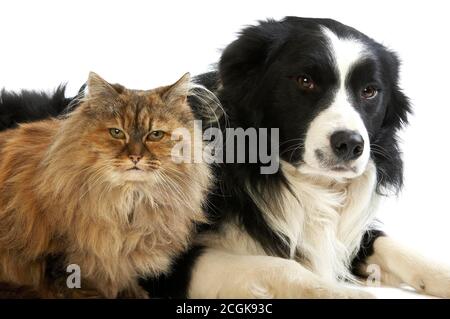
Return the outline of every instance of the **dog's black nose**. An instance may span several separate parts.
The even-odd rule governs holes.
[[[344,130],[334,132],[331,136],[330,141],[331,147],[336,156],[340,159],[344,161],[348,161],[356,159],[362,155],[364,148],[364,141],[361,135],[354,131]]]

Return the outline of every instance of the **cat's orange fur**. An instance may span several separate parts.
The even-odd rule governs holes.
[[[146,91],[129,90],[119,85],[111,85],[92,72],[88,81],[89,93],[80,106],[68,117],[21,125],[19,128],[0,133],[0,282],[33,287],[41,291],[48,288],[45,276],[46,259],[51,254],[63,254],[67,264],[78,264],[81,269],[82,288],[98,290],[104,297],[113,298],[118,296],[141,297],[147,296],[137,283],[139,277],[156,275],[168,270],[172,259],[187,248],[196,223],[204,222],[202,206],[209,183],[210,170],[205,163],[175,163],[171,157],[171,150],[176,141],[171,139],[171,133],[178,127],[188,128],[192,137],[200,128],[194,126],[194,118],[187,101],[189,75],[185,76],[173,85]],[[161,130],[166,133],[160,141],[147,139],[149,131]],[[110,128],[118,128],[126,133],[125,139],[113,138]],[[196,143],[188,142],[192,148],[202,146],[201,134],[197,134]],[[134,170],[126,170],[134,166],[132,156],[142,157]]]

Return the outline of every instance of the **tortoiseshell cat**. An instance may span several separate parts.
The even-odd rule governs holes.
[[[155,276],[168,270],[173,258],[187,248],[196,223],[205,222],[202,207],[210,180],[210,169],[206,163],[178,163],[172,160],[171,149],[184,137],[171,135],[179,127],[187,128],[194,139],[182,141],[192,149],[202,147],[201,128],[194,125],[194,117],[187,102],[190,80],[188,73],[175,84],[147,91],[129,90],[120,85],[111,85],[92,72],[88,80],[88,93],[77,109],[65,118],[31,123],[0,133],[0,282],[29,287],[52,294],[44,277],[47,256],[64,254],[66,264],[78,264],[81,270],[82,289],[92,289],[104,297],[147,297],[146,292],[137,284],[140,276]],[[67,288],[66,296],[78,296]]]

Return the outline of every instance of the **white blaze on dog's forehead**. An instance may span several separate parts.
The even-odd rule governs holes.
[[[330,104],[315,117],[311,122],[307,131],[305,139],[305,146],[304,161],[308,166],[299,167],[302,172],[311,172],[331,174],[317,157],[315,151],[319,150],[331,161],[334,157],[333,152],[330,146],[330,136],[335,132],[341,130],[349,130],[354,131],[360,134],[364,141],[364,149],[363,153],[353,164],[354,171],[350,171],[347,173],[339,173],[340,176],[348,177],[361,174],[365,168],[370,155],[368,132],[359,113],[354,107],[350,97],[350,89],[345,85],[346,79],[354,66],[366,56],[367,52],[363,43],[356,39],[350,38],[340,38],[329,29],[323,27],[322,31],[326,37],[328,46],[329,54],[331,55],[335,70],[339,78],[339,85],[333,93],[333,98]]]
[[[357,39],[351,38],[340,38],[333,32],[329,29],[323,26],[322,30],[328,41],[329,49],[334,61],[336,70],[339,74],[340,83],[341,89],[345,84],[345,80],[354,65],[364,57],[367,53],[363,43]]]

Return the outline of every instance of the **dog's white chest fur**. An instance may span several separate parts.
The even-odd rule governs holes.
[[[282,204],[285,218],[271,218],[272,226],[289,238],[292,258],[296,258],[314,272],[325,278],[334,280],[338,277],[349,277],[349,264],[360,244],[362,236],[368,225],[372,221],[374,208],[374,191],[376,180],[376,172],[374,164],[370,162],[364,174],[354,179],[338,181],[319,177],[311,177],[300,173],[287,163],[281,167],[290,184],[295,197],[286,189],[285,199]]]
[[[369,162],[366,171],[360,176],[351,180],[338,181],[308,176],[300,173],[292,166],[283,162],[282,169],[291,186],[291,191],[285,189],[275,201],[268,202],[255,194],[248,187],[248,192],[263,214],[270,227],[276,232],[287,238],[290,249],[290,257],[297,260],[306,267],[323,278],[335,280],[339,277],[351,278],[349,271],[349,263],[359,247],[363,234],[372,220],[376,209],[375,200],[376,170],[373,163]],[[227,222],[218,230],[201,235],[198,241],[206,246],[244,255],[265,255],[266,253],[262,246],[251,237],[238,223]]]

